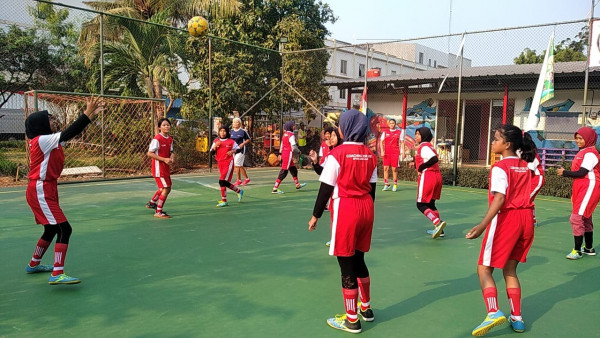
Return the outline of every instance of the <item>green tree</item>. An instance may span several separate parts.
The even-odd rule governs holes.
[[[555,49],[554,62],[583,61],[588,59],[585,53],[587,49],[589,36],[589,31],[587,26],[584,26],[573,39],[568,38],[555,45]],[[514,58],[514,64],[528,64],[543,63],[545,55],[545,50],[538,55],[535,50],[531,50],[530,48],[525,48],[518,57]]]

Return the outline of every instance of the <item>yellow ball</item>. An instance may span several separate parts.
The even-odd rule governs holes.
[[[208,28],[208,21],[204,18],[200,16],[196,16],[191,19],[188,22],[187,28],[189,33],[193,36],[197,37],[203,35],[207,32]]]

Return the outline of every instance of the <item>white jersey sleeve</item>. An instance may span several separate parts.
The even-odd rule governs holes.
[[[149,146],[149,152],[156,153],[160,147],[159,142],[157,139],[152,139],[152,140]]]
[[[319,178],[320,182],[333,186],[337,185],[337,180],[339,173],[340,165],[335,157],[329,155],[327,157],[327,161],[323,163],[323,170]]]
[[[535,159],[531,162],[528,162],[527,165],[528,169],[534,172],[535,175],[538,176],[541,174],[538,169],[539,164],[540,164],[537,158],[533,158]]]
[[[378,180],[377,173],[377,167],[375,167],[375,168],[369,182],[372,183],[377,183],[377,178]]]
[[[385,139],[386,135],[386,133],[384,132],[382,132],[380,139],[381,140],[383,141]]]
[[[296,144],[295,136],[293,135],[292,134],[289,138],[289,141],[291,146],[295,146]]]
[[[507,173],[502,169],[498,167],[493,167],[491,175],[490,190],[491,193],[498,192],[506,195],[506,191],[508,187],[508,180]]]
[[[436,155],[432,149],[428,146],[424,146],[420,148],[420,153],[422,158],[424,162],[428,162],[431,158],[435,157]]]
[[[582,162],[581,167],[586,169],[591,172],[598,163],[598,158],[592,153],[586,153]]]
[[[38,142],[40,148],[45,155],[54,149],[58,147],[61,134],[62,133],[54,133],[56,134],[43,135],[39,137]]]

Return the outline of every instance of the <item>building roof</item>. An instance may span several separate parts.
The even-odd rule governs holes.
[[[511,90],[530,90],[536,86],[541,69],[541,64],[525,64],[521,65],[510,65],[475,67],[462,67],[462,91],[495,91],[507,84]],[[415,92],[428,91],[437,91],[442,80],[448,74],[447,79],[442,92],[455,92],[457,87],[459,72],[459,68],[444,68],[396,75],[376,77],[366,79],[369,90],[373,88],[380,89],[397,89],[397,87],[409,87],[409,91]],[[568,89],[583,88],[583,83],[586,65],[586,61],[576,61],[574,62],[558,62],[554,64],[554,71],[555,87],[562,89]],[[341,89],[363,87],[364,83],[364,78],[351,79],[328,81],[323,84],[330,86],[336,86]],[[596,67],[589,70],[590,82],[590,88],[600,88],[600,67]]]

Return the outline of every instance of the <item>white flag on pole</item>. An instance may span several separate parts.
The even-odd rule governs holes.
[[[460,56],[462,55],[465,41],[465,35],[463,32],[461,43],[458,50],[454,67],[457,67],[458,65],[458,61]],[[450,73],[447,73],[440,85],[438,91],[438,93],[440,93],[447,78],[449,74]]]
[[[525,129],[525,131],[536,130],[537,127],[540,120],[540,105],[554,97],[554,77],[553,79],[554,71],[554,31],[551,35],[550,39],[536,88],[529,113]]]

